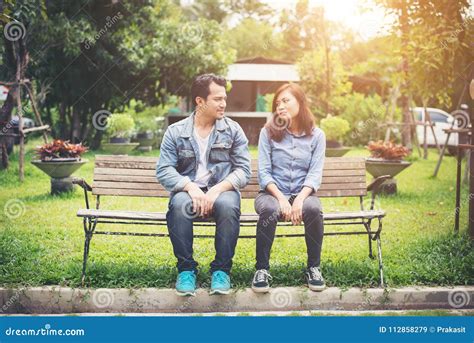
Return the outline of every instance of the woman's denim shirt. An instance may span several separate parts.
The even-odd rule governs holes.
[[[313,128],[311,135],[294,135],[287,129],[280,143],[270,139],[267,129],[263,128],[260,133],[258,149],[258,173],[259,183],[261,190],[265,190],[269,183],[274,183],[285,196],[297,195],[302,190],[303,186],[307,186],[317,191],[321,184],[326,145],[326,140],[324,132],[318,128]]]
[[[209,188],[225,180],[229,181],[237,192],[248,184],[251,175],[250,158],[247,139],[240,125],[228,117],[216,120],[214,129],[211,133],[207,152],[208,156],[208,169],[212,172],[209,181]],[[157,163],[156,174],[158,180],[166,189],[172,193],[183,191],[186,184],[195,179],[199,158],[199,147],[193,137],[194,117],[194,111],[189,117],[168,127],[164,135],[160,150],[160,157]]]

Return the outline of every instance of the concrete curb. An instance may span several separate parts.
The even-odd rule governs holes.
[[[393,289],[372,288],[368,289],[351,288],[346,290],[334,287],[328,288],[322,292],[313,292],[305,288],[288,287],[274,288],[268,294],[256,294],[250,289],[235,290],[227,296],[216,295],[210,296],[207,289],[198,289],[196,297],[178,297],[173,289],[158,289],[154,288],[136,289],[75,289],[56,286],[47,286],[34,288],[14,289],[0,288],[0,314],[20,314],[115,313],[195,313],[281,311],[330,311],[403,310],[442,309],[459,310],[474,309],[474,286],[462,286],[449,288],[441,287],[409,287]]]

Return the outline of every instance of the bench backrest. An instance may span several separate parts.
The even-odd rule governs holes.
[[[156,164],[159,157],[141,157],[122,155],[97,155],[95,162],[93,187],[92,194],[97,195],[130,196],[149,197],[168,197],[169,193],[164,188],[156,179]],[[366,176],[365,159],[357,157],[334,157],[325,159],[322,184],[317,193],[318,197],[343,197],[366,196]],[[259,191],[257,176],[257,161],[252,159],[252,177],[249,183],[241,192],[243,198],[254,199]]]

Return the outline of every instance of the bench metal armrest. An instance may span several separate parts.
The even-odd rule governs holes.
[[[74,177],[72,181],[73,184],[76,184],[83,188],[84,190],[88,191],[92,191],[92,187],[82,178],[80,178]]]
[[[376,190],[384,181],[389,179],[391,178],[390,175],[382,175],[384,176],[380,176],[375,179],[367,186],[367,190],[368,192]]]
[[[92,187],[82,178],[80,178],[74,177],[72,181],[73,184],[76,184],[83,188],[84,192],[86,207],[88,210],[89,208],[89,201],[87,192],[89,191],[90,192],[92,191]]]

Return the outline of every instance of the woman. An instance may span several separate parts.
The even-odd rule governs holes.
[[[300,86],[291,83],[281,86],[277,91],[273,99],[272,110],[273,114],[271,119],[261,131],[258,146],[259,158],[258,178],[261,190],[255,201],[255,209],[259,216],[257,227],[256,250],[256,270],[252,283],[252,289],[256,292],[268,292],[270,287],[269,259],[278,220],[291,221],[295,226],[304,223],[307,252],[307,268],[305,275],[308,286],[311,290],[320,291],[325,288],[325,283],[320,270],[320,257],[324,228],[320,201],[315,193],[319,188],[321,183],[326,141],[323,131],[315,127],[313,116],[308,107],[306,96]]]

